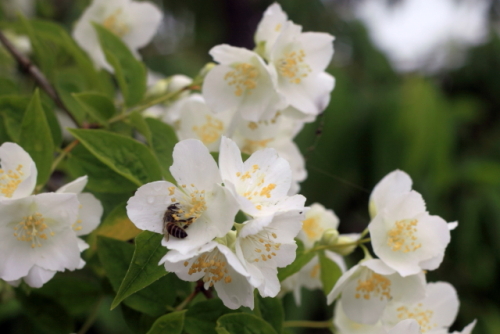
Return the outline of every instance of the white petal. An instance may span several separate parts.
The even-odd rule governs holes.
[[[74,227],[77,235],[80,236],[88,234],[94,230],[100,223],[103,212],[103,208],[101,202],[93,195],[89,193],[83,193],[77,195],[78,199],[80,203],[79,218],[78,219],[82,221]]]
[[[387,205],[391,203],[401,195],[411,191],[412,185],[412,181],[409,175],[403,171],[399,170],[395,170],[384,177],[374,188],[370,196],[370,216],[372,218]]]
[[[339,332],[343,334],[386,334],[380,322],[374,325],[369,325],[361,324],[357,323],[352,320],[344,313],[343,308],[341,301],[337,301],[335,306],[334,319],[334,323]],[[403,334],[402,332],[397,334]]]
[[[417,321],[413,319],[408,319],[402,321],[395,326],[386,333],[389,334],[421,334],[420,326],[419,325]]]
[[[360,265],[355,265],[341,276],[337,281],[331,292],[327,295],[327,304],[331,304],[342,292],[347,283],[352,279],[354,279],[359,275],[360,271],[361,270]]]
[[[28,153],[18,145],[14,143],[6,142],[0,146],[0,177],[2,178],[0,181],[0,200],[7,198],[19,198],[31,195],[36,185],[37,173],[36,165]],[[13,183],[17,180],[22,181],[17,184]],[[16,178],[9,177],[11,175]]]
[[[312,68],[313,72],[321,72],[325,70],[330,62],[333,56],[333,43],[334,37],[331,35],[326,33],[312,32],[306,32],[301,34],[297,37],[297,41],[302,45],[302,47],[305,51],[305,62]]]
[[[56,273],[56,271],[47,270],[35,265],[30,270],[27,276],[23,278],[26,283],[30,286],[35,288],[39,288],[43,286],[46,282],[53,278],[53,277]]]
[[[255,42],[257,45],[262,42],[265,42],[266,57],[268,57],[271,50],[275,42],[285,25],[287,21],[287,16],[278,3],[274,3],[268,7],[264,13],[262,18],[257,28],[255,36]]]
[[[306,248],[310,248],[317,241],[321,238],[325,230],[330,229],[337,229],[339,222],[339,220],[332,210],[326,208],[322,205],[318,203],[314,203],[310,206],[310,210],[306,214],[305,218],[307,218],[303,221],[302,230],[300,234],[299,233],[299,238],[303,241]]]
[[[57,193],[73,193],[78,194],[82,192],[86,185],[88,180],[88,178],[85,174],[85,176],[80,177],[69,183],[59,188],[56,192]]]
[[[148,44],[156,33],[160,25],[163,15],[159,8],[154,4],[150,2],[129,2],[126,10],[131,14],[129,24],[129,32],[123,36],[123,40],[133,51]]]

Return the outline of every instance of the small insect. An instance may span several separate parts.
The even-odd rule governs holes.
[[[169,236],[171,235],[177,238],[182,239],[186,238],[188,235],[185,231],[194,220],[193,216],[187,219],[181,219],[177,216],[180,210],[178,206],[179,203],[175,203],[168,206],[164,214],[163,219],[163,233],[167,241],[169,240]]]

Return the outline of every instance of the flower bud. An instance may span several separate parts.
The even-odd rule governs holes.
[[[216,66],[216,64],[212,62],[209,62],[201,69],[195,81],[197,82],[199,81],[203,81],[203,80],[210,70]]]
[[[350,244],[355,242],[356,240],[357,239],[350,237],[352,236],[342,236],[342,235],[338,237],[338,238],[334,249],[331,249],[335,252],[343,256],[346,256],[350,254],[356,249],[357,245],[345,246],[344,245]]]
[[[323,245],[336,245],[339,236],[339,232],[335,229],[329,229],[325,230],[321,238],[321,239],[320,243]]]

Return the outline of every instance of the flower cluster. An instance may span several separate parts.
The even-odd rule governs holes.
[[[6,142],[0,148],[0,229],[3,240],[0,246],[2,256],[0,260],[0,278],[16,286],[23,280],[32,287],[40,287],[49,280],[59,271],[81,269],[85,264],[79,254],[89,246],[79,237],[89,233],[99,224],[103,209],[100,202],[91,194],[82,192],[87,182],[87,176],[81,177],[62,187],[54,193],[44,193],[32,195],[35,188],[37,177],[37,170],[35,164],[29,155],[17,144]]]
[[[361,262],[350,269],[341,277],[327,297],[330,304],[340,296],[337,302],[334,322],[339,331],[344,334],[367,333],[447,333],[457,314],[459,303],[455,288],[446,282],[426,283],[425,270],[433,270],[438,268],[443,259],[445,250],[450,240],[450,230],[456,227],[458,223],[447,223],[438,216],[433,216],[428,213],[421,195],[412,189],[412,181],[406,173],[396,170],[388,175],[378,183],[371,194],[369,206],[371,221],[368,228],[374,253],[380,258],[374,259],[368,254]],[[470,333],[475,324],[471,324],[461,333]]]
[[[167,123],[173,125],[180,139],[194,138],[200,140],[212,151],[217,151],[223,135],[233,139],[244,154],[251,154],[261,149],[271,147],[290,163],[292,170],[293,183],[289,194],[296,194],[299,189],[299,183],[307,177],[304,160],[293,139],[306,122],[314,121],[315,117],[325,109],[329,102],[335,79],[325,71],[333,55],[333,36],[325,33],[302,32],[302,27],[289,21],[279,5],[275,3],[268,8],[258,26],[255,36],[256,47],[254,51],[225,45],[214,46],[209,53],[218,64],[213,67],[205,76],[202,87],[202,94],[185,95],[159,113],[157,106],[153,114]],[[186,86],[192,83],[182,79]]]
[[[215,161],[204,144],[200,140],[188,139],[179,142],[174,148],[173,157],[174,161],[170,171],[178,185],[162,180],[141,186],[127,204],[127,213],[132,222],[141,229],[165,234],[162,244],[170,250],[160,262],[167,271],[176,273],[179,278],[189,281],[203,280],[206,289],[213,286],[226,306],[233,309],[243,306],[253,307],[254,300],[253,291],[256,287],[263,297],[274,297],[281,290],[277,275],[277,268],[286,266],[294,261],[296,246],[294,238],[299,232],[305,209],[305,198],[300,195],[289,196],[288,192],[291,185],[291,166],[271,148],[257,151],[243,162],[239,148],[233,140],[222,137],[219,152],[219,166]],[[239,224],[234,221],[239,210],[245,215],[246,221]]]

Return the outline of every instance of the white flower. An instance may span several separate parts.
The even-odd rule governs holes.
[[[271,51],[269,62],[270,68],[277,78],[277,88],[280,93],[285,96],[288,105],[294,108],[307,116],[316,116],[325,109],[329,101],[329,95],[334,87],[334,77],[324,72],[333,55],[333,43],[334,37],[326,33],[308,32],[302,33],[302,27],[288,22],[277,39]]]
[[[458,312],[459,302],[455,289],[449,283],[441,282],[427,284],[425,298],[419,301],[412,303],[404,303],[393,301],[386,308],[382,320],[384,326],[392,327],[402,320],[409,319],[413,319],[417,321],[423,333],[433,333],[440,330],[447,330],[454,321]]]
[[[302,229],[298,236],[300,240],[302,240],[306,249],[311,248],[315,242],[320,240],[324,232],[328,229],[337,229],[339,224],[339,219],[332,210],[326,208],[322,205],[318,203],[313,203],[310,207],[309,211],[306,213],[305,218],[302,225]]]
[[[204,245],[198,249],[192,250],[184,254],[174,250],[168,252],[160,262],[168,272],[174,272],[181,279],[187,281],[196,281],[202,278],[206,289],[213,286],[226,307],[233,309],[237,309],[241,306],[254,307],[254,297],[253,292],[254,288],[248,281],[249,275],[232,250],[228,247],[219,243],[213,241]]]
[[[252,51],[227,45],[218,45],[211,49],[209,53],[219,64],[212,69],[205,77],[202,89],[203,95],[209,107],[215,112],[238,111],[245,120],[256,122],[263,119],[270,119],[275,115],[276,111],[285,108],[287,104],[283,97],[276,90],[276,76],[271,73],[261,57]]]
[[[165,78],[159,74],[150,71],[148,74],[148,88],[147,95],[152,97],[174,93],[192,84],[191,78],[181,74],[175,75]],[[189,91],[186,90],[179,94],[174,98],[165,103],[158,104],[146,109],[143,113],[144,117],[160,118],[165,122],[172,125],[179,119],[179,108],[175,108],[176,104],[189,96]]]
[[[165,214],[172,205],[176,205],[174,216],[178,226],[184,227],[187,236],[183,238],[177,238],[172,235],[168,236],[168,242],[164,237],[162,244],[168,248],[176,250],[184,254],[200,247],[216,237],[222,237],[232,228],[238,208],[232,196],[226,188],[221,186],[222,181],[217,165],[205,146],[199,140],[189,139],[176,144],[173,154],[173,164],[170,168],[170,172],[177,182],[178,186],[166,181],[157,181],[141,186],[127,204],[127,213],[130,219],[138,228],[158,233],[163,233]]]
[[[281,7],[278,3],[274,3],[268,7],[264,13],[262,18],[257,28],[254,39],[258,49],[263,47],[263,57],[269,60],[270,53],[273,46],[280,33],[281,33],[288,20],[287,19],[287,14],[283,11]]]
[[[72,226],[77,219],[79,204],[76,194],[45,193],[17,199],[0,201],[0,236],[3,240],[0,244],[0,278],[6,281],[16,283],[22,278],[30,285],[34,287],[40,287],[54,275],[56,271],[73,270],[82,267],[84,263],[80,257],[81,248],[88,246],[76,236]]]
[[[102,25],[109,30],[122,39],[124,43],[128,46],[135,57],[140,58],[137,50],[150,42],[157,30],[162,19],[162,13],[153,3],[147,2],[139,2],[128,0],[93,0],[92,4],[85,11],[77,22],[73,31],[73,36],[75,40],[89,55],[93,59],[94,63],[97,68],[103,68],[111,72],[113,71],[112,67],[107,63],[105,56],[100,46],[96,31],[91,23],[97,23]]]
[[[334,324],[340,334],[385,334],[383,327],[380,321],[373,325],[369,325],[357,323],[352,320],[345,315],[343,308],[342,303],[339,299],[336,303],[334,311]],[[402,333],[396,333],[399,334],[404,334]]]
[[[303,207],[305,199],[302,195],[287,196],[291,183],[291,171],[289,163],[284,159],[279,157],[276,151],[270,148],[258,151],[253,154],[243,163],[240,151],[236,144],[230,139],[223,137],[221,141],[221,146],[219,152],[219,165],[223,181],[225,185],[231,192],[238,202],[241,210],[247,214],[256,217],[260,217],[272,214],[279,211],[286,211],[299,209]]]
[[[459,66],[463,63],[465,50],[469,47],[481,44],[485,41],[489,30],[488,23],[489,1],[478,0],[470,1],[438,0],[406,0],[391,4],[382,0],[366,0],[356,3],[356,15],[367,25],[371,38],[375,45],[387,55],[395,69],[402,72],[419,70],[425,72],[435,72],[443,68],[451,68]]]
[[[374,188],[370,196],[369,203],[369,207],[370,217],[373,219],[379,211],[396,200],[402,195],[408,193],[412,190],[412,181],[409,175],[403,171],[399,170],[395,170],[384,177]]]
[[[79,207],[78,216],[76,221],[72,226],[78,236],[82,236],[90,233],[99,225],[103,211],[102,203],[92,194],[88,193],[82,193],[87,183],[87,176],[82,176],[58,189],[55,193],[72,193],[77,194],[77,197],[80,204]]]
[[[35,187],[37,178],[37,171],[35,163],[27,152],[15,143],[5,142],[0,147],[0,201],[9,198],[19,198],[31,195]]]
[[[368,227],[371,235],[371,241],[375,254],[389,266],[403,276],[416,274],[423,270],[435,270],[442,261],[446,247],[450,240],[450,233],[447,223],[438,216],[430,216],[426,210],[424,201],[419,193],[412,191],[400,196],[387,205],[373,218]]]
[[[258,288],[262,297],[275,297],[280,290],[280,283],[277,277],[277,268],[286,266],[294,262],[297,246],[294,239],[297,235],[301,227],[301,223],[304,207],[301,211],[297,210],[284,212],[254,219],[245,223],[239,231],[235,244],[236,253],[250,275],[249,283]]]
[[[412,301],[418,300],[424,297],[425,293],[425,275],[421,272],[415,275],[404,277],[400,276],[396,271],[390,268],[377,258],[364,261],[353,267],[340,277],[331,292],[327,296],[328,304],[331,304],[340,294],[344,312],[350,319],[358,323],[364,324],[373,325],[380,319],[385,308],[389,301],[405,300]]]

